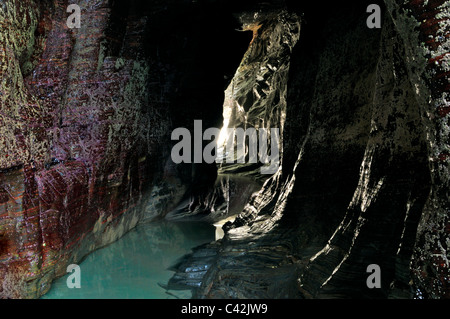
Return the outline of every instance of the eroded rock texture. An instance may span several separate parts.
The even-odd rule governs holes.
[[[168,128],[164,118],[157,119],[157,112],[147,108],[148,102],[149,65],[140,52],[144,41],[145,16],[122,21],[123,30],[113,29],[112,21],[120,12],[103,1],[81,1],[83,22],[80,29],[68,29],[67,24],[66,1],[4,1],[0,11],[2,43],[1,132],[1,174],[0,271],[2,279],[0,295],[4,297],[38,297],[47,290],[52,279],[64,273],[67,265],[78,261],[89,252],[118,238],[137,223],[142,217],[150,198],[142,199],[158,170],[153,163],[160,148],[158,137],[165,135]],[[150,144],[153,135],[158,143]]]
[[[416,47],[417,39],[407,38],[405,30],[400,29],[412,57],[420,62],[425,55],[426,61],[425,67],[417,68],[414,62],[410,71],[412,81],[422,76],[423,81],[417,81],[416,87],[419,101],[424,105],[423,111],[426,115],[424,119],[426,129],[429,154],[429,163],[432,181],[431,191],[424,208],[418,228],[417,237],[412,264],[414,282],[416,286],[418,295],[433,298],[445,297],[450,299],[450,270],[449,251],[450,239],[449,168],[449,120],[450,102],[449,98],[450,86],[450,3],[446,1],[428,1],[421,2],[414,1],[397,6],[393,5],[395,14],[403,9],[414,23],[418,32],[418,37],[421,42],[421,50],[412,51]],[[401,19],[407,19],[399,14],[398,24],[402,29],[406,23],[402,23]]]
[[[320,4],[308,6],[292,2],[287,7],[303,15],[299,41],[292,52],[287,95],[287,107],[283,138],[283,154],[282,167],[249,202],[236,221],[225,225],[226,233],[224,240],[200,248],[176,267],[177,273],[171,281],[176,286],[183,282],[195,289],[196,297],[217,298],[445,298],[449,298],[448,227],[448,99],[449,1],[388,1],[381,3],[383,18],[381,30],[366,28],[366,9],[370,1],[357,4]],[[367,268],[372,263],[381,267],[381,289],[369,289],[366,284]],[[202,274],[189,266],[201,264],[203,259]]]
[[[78,262],[88,253],[117,239],[139,222],[164,216],[184,196],[198,197],[215,183],[215,168],[199,167],[193,173],[190,165],[175,167],[170,160],[170,134],[174,127],[193,124],[193,119],[203,119],[210,124],[221,121],[221,111],[223,102],[224,74],[233,74],[248,43],[237,39],[238,45],[233,42],[235,31],[232,15],[223,24],[216,14],[226,17],[227,13],[200,3],[129,1],[75,1],[81,8],[81,28],[71,29],[66,25],[68,1],[2,1],[0,8],[0,57],[1,61],[0,124],[0,296],[6,298],[37,298],[48,290],[52,279],[65,273],[67,264]],[[216,58],[229,42],[237,49],[242,41],[246,43],[242,51],[229,55],[227,62],[214,69]]]

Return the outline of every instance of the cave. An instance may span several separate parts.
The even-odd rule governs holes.
[[[136,273],[125,278],[146,298],[257,299],[450,299],[449,111],[450,105],[450,1],[364,0],[360,1],[238,0],[78,0],[4,0],[0,4],[0,299],[37,299],[59,294],[58,287],[69,288],[67,277],[77,266],[82,270],[83,287],[69,291],[85,292],[108,281],[99,274],[101,262],[119,263],[127,258]],[[166,276],[139,283],[153,273],[147,267]],[[114,298],[134,298],[116,287]]]

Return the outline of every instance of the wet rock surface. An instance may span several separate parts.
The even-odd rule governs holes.
[[[225,238],[200,249],[217,251],[204,262],[209,271],[200,273],[189,267],[189,259],[201,264],[197,255],[186,256],[186,261],[176,267],[176,279],[183,273],[190,278],[190,284],[195,287],[195,295],[200,298],[441,298],[448,297],[448,192],[445,177],[436,185],[436,180],[449,175],[445,172],[448,164],[445,155],[431,161],[433,147],[448,147],[448,135],[439,142],[428,134],[448,127],[448,118],[437,105],[448,108],[448,102],[443,96],[442,84],[448,81],[444,63],[426,64],[426,58],[441,53],[449,31],[447,22],[448,3],[444,1],[424,4],[411,3],[404,6],[387,0],[381,30],[364,28],[366,17],[363,13],[368,4],[329,6],[327,10],[304,12],[299,41],[292,52],[287,93],[286,123],[284,127],[282,168],[255,194],[235,221],[224,226]],[[382,272],[381,289],[369,289],[366,284],[369,264],[378,264]],[[419,39],[424,31],[441,35],[441,43],[428,42],[426,48],[420,47]],[[424,251],[435,250],[435,259]],[[306,9],[291,3],[290,9]],[[439,22],[433,21],[435,13],[439,15]],[[418,22],[418,15],[426,20]],[[439,202],[430,209],[429,204]]]

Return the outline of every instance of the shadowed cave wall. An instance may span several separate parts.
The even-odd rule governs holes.
[[[445,61],[448,53],[448,2],[398,3],[388,1],[383,5],[383,27],[379,30],[366,28],[366,9],[369,2],[307,5],[288,2],[288,11],[297,13],[302,21],[299,39],[290,56],[290,67],[285,95],[286,103],[281,167],[252,198],[234,222],[225,224],[226,235],[222,240],[199,248],[172,268],[177,272],[168,284],[174,289],[192,287],[197,298],[448,298],[448,179],[446,151],[448,143],[448,65]],[[366,284],[369,264],[378,264],[382,270],[381,289],[369,289]],[[264,118],[264,112],[253,114],[246,109],[240,117],[238,108],[234,121],[240,122],[242,118]],[[235,101],[246,101],[249,96],[236,94]],[[271,100],[263,110],[273,107]]]
[[[448,145],[448,46],[449,30],[448,1],[385,1],[382,5],[382,29],[366,28],[367,6],[372,1],[313,4],[295,1],[250,2],[228,1],[77,1],[82,9],[81,29],[67,29],[67,1],[8,1],[1,3],[0,186],[0,296],[4,298],[37,298],[49,289],[52,279],[65,273],[66,265],[77,262],[90,252],[114,241],[139,223],[163,217],[168,213],[189,218],[207,217],[216,221],[233,186],[259,192],[235,205],[236,221],[225,224],[225,238],[196,249],[173,267],[174,276],[168,284],[168,289],[193,288],[196,297],[243,298],[444,298],[449,296]],[[224,109],[228,112],[230,127],[279,127],[282,131],[282,162],[275,176],[261,176],[253,166],[176,165],[170,160],[171,132],[176,127],[192,128],[194,119],[203,119],[203,127],[222,127]],[[382,289],[366,288],[366,266],[376,263],[382,269]]]

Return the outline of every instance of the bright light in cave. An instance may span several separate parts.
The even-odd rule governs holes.
[[[246,118],[245,111],[243,107],[236,101],[235,97],[236,91],[235,78],[233,78],[231,82],[225,91],[224,94],[225,97],[223,107],[223,125],[220,132],[219,136],[217,140],[217,144],[218,156],[222,155],[223,157],[227,155],[223,151],[228,139],[227,129],[229,128],[230,122],[233,115],[233,109],[240,114],[234,114],[234,117],[241,117]],[[239,70],[237,70],[235,76],[238,74]]]
[[[217,145],[219,149],[222,149],[226,143],[227,141],[227,130],[229,122],[229,118],[224,120],[223,126],[220,132],[219,137],[217,141]]]

